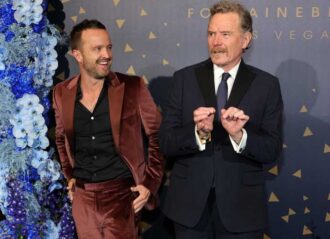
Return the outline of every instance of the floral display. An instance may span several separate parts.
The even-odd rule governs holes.
[[[0,209],[5,218],[0,224],[0,239],[41,239],[45,238],[54,239],[76,239],[74,225],[71,213],[71,206],[67,196],[63,177],[56,156],[47,136],[48,128],[48,114],[50,107],[49,95],[53,82],[53,77],[58,66],[56,47],[61,36],[57,29],[49,23],[44,13],[47,8],[47,0],[1,0],[0,5]]]

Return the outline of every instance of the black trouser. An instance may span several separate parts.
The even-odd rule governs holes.
[[[263,235],[262,231],[258,231],[243,233],[236,233],[228,232],[225,228],[220,218],[215,198],[215,193],[213,188],[210,192],[209,198],[200,220],[197,225],[192,228],[187,227],[177,223],[174,223],[175,232],[176,236],[176,239],[262,239]]]

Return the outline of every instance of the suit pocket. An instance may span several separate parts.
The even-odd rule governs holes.
[[[264,184],[264,172],[262,171],[252,171],[250,172],[244,172],[243,175],[243,184],[246,185],[255,185]]]

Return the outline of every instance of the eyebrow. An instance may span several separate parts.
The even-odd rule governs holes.
[[[94,45],[92,45],[92,48],[105,47],[110,47],[108,46],[112,47],[113,45],[111,42],[110,44],[104,45],[100,44]]]

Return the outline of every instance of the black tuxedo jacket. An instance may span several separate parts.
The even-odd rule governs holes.
[[[231,92],[225,108],[233,106],[243,110],[250,118],[244,127],[247,132],[247,142],[245,150],[239,154],[234,151],[228,135],[219,122],[215,119],[211,142],[206,144],[206,151],[199,151],[196,142],[194,130],[193,111],[199,107],[216,107],[216,101],[212,62],[207,60],[198,64],[187,67],[174,73],[172,90],[169,95],[168,101],[164,108],[164,115],[160,135],[160,148],[167,157],[173,159],[174,163],[171,173],[170,182],[163,208],[164,213],[174,221],[187,226],[193,226],[197,224],[205,207],[211,186],[215,184],[216,199],[217,205],[222,222],[227,229],[232,232],[242,232],[261,229],[267,225],[266,202],[263,173],[263,164],[275,161],[282,146],[281,139],[281,126],[283,106],[279,83],[277,78],[265,72],[251,66],[246,65],[242,60]]]

